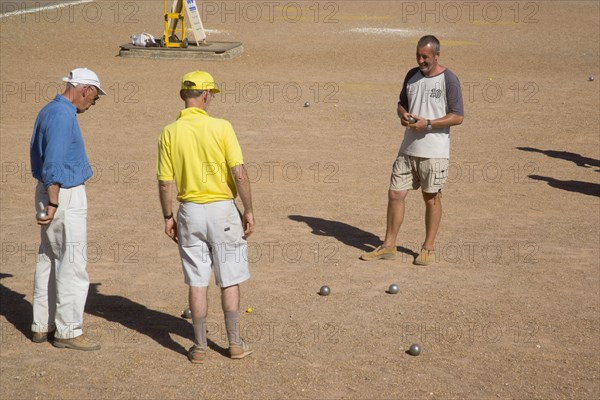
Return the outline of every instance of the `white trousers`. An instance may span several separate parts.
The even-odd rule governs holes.
[[[70,189],[61,188],[59,195],[59,206],[51,223],[41,227],[41,240],[36,263],[33,298],[33,315],[32,332],[48,332],[56,329],[55,337],[63,339],[73,338],[83,334],[83,316],[89,285],[89,278],[86,270],[87,260],[87,199],[84,184]],[[36,211],[44,209],[48,202],[48,194],[43,185],[38,183],[35,196]]]

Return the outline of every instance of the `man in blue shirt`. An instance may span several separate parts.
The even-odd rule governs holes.
[[[87,201],[84,182],[92,176],[81,132],[75,114],[86,112],[105,92],[101,89],[98,77],[93,71],[84,68],[76,68],[63,80],[68,84],[62,95],[58,95],[40,111],[35,123],[30,148],[32,176],[38,180],[35,197],[37,222],[41,227],[41,241],[36,262],[33,299],[32,340],[38,344],[53,338],[52,344],[57,347],[81,350],[100,350],[100,344],[89,339],[83,332],[83,315],[89,284],[86,268],[87,230]]]

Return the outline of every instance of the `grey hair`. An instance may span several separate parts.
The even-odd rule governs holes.
[[[184,89],[180,90],[180,95],[181,99],[185,101],[186,100],[196,98],[202,96],[205,91],[206,93],[206,90],[191,90]]]
[[[421,48],[428,45],[431,45],[433,49],[434,54],[439,54],[440,52],[440,43],[438,39],[435,36],[431,35],[427,35],[420,38],[417,45],[417,48]]]

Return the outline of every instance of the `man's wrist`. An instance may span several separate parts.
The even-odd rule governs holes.
[[[50,207],[58,208],[60,206],[56,203],[54,203],[49,201],[47,205]]]
[[[164,219],[167,220],[169,220],[173,218],[173,213],[169,213],[171,214],[165,216],[164,214]]]

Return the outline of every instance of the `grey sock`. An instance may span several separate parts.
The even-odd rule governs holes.
[[[228,340],[230,344],[242,344],[239,335],[239,312],[235,311],[235,312],[224,312],[225,319],[225,323]]]
[[[195,344],[199,347],[203,349],[207,349],[207,336],[206,317],[202,318],[192,318],[192,322],[194,331],[195,339]]]

